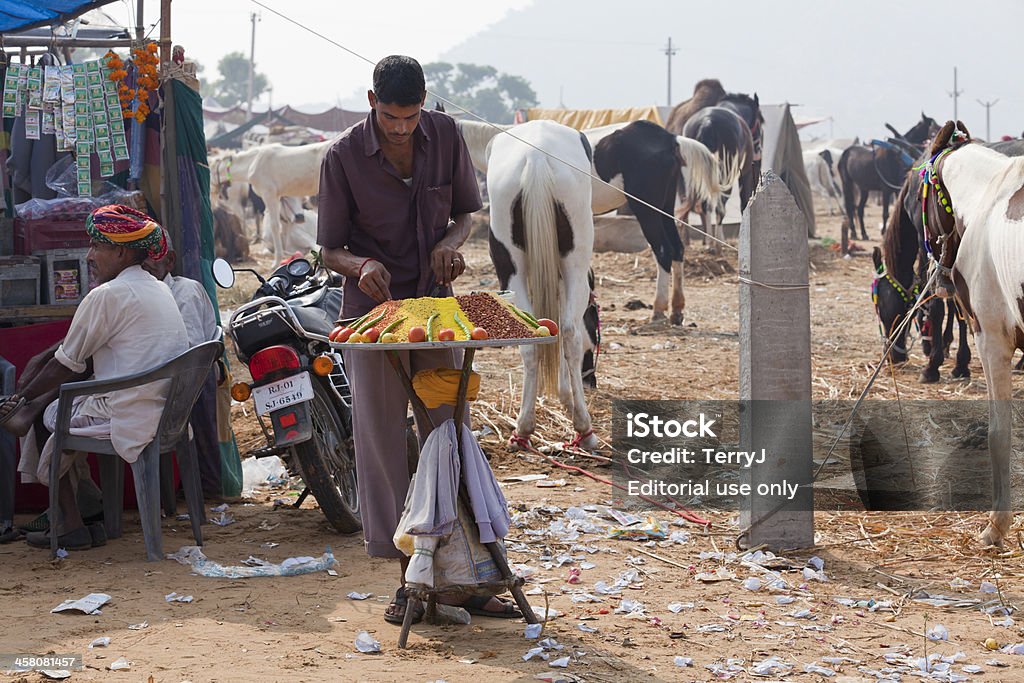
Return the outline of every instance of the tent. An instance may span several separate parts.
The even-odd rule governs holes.
[[[69,21],[86,12],[116,0],[0,0],[0,33],[25,30],[33,27],[54,25]]]
[[[553,120],[564,125],[580,130],[594,128],[614,123],[629,122],[639,120],[649,120],[660,125],[664,125],[658,106],[648,106],[617,109],[586,109],[580,110],[531,108],[527,110],[526,120],[536,120],[540,119]]]

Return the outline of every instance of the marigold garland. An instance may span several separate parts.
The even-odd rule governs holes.
[[[149,43],[142,47],[136,47],[131,49],[132,61],[136,68],[136,88],[129,87],[123,80],[128,76],[127,64],[111,50],[106,54],[107,66],[111,69],[110,80],[118,84],[118,93],[124,118],[144,122],[150,111],[148,103],[150,92],[157,89],[159,85],[158,74],[159,57],[157,43]]]

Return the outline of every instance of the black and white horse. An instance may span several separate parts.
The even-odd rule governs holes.
[[[487,181],[490,199],[490,251],[501,288],[513,290],[516,305],[537,315],[557,321],[560,327],[557,344],[520,346],[524,364],[523,392],[513,445],[525,446],[536,427],[536,398],[541,391],[555,389],[577,432],[572,445],[590,449],[598,445],[585,401],[581,372],[584,350],[584,314],[590,301],[591,289],[588,283],[594,236],[590,177],[560,161],[586,171],[591,165],[591,150],[588,142],[578,131],[550,121],[532,121],[516,127],[515,136],[505,135],[496,136],[486,144]]]
[[[1010,485],[1012,406],[1011,360],[1016,349],[1024,346],[1024,169],[1024,158],[1008,156],[979,144],[973,144],[963,123],[948,121],[936,137],[926,164],[921,202],[925,218],[927,249],[933,255],[940,273],[952,281],[957,297],[963,302],[972,325],[986,380],[990,407],[988,437],[993,473],[993,512],[980,540],[987,545],[1000,545],[1008,535],[1013,519]],[[951,293],[940,287],[938,293]]]

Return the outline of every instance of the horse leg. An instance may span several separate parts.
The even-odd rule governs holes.
[[[670,324],[675,325],[681,325],[684,319],[685,297],[683,288],[684,272],[684,261],[680,260],[672,263],[672,292]]]
[[[579,371],[581,367],[583,343],[582,314],[589,296],[589,288],[584,278],[563,278],[564,303],[566,310],[563,320],[563,326],[559,333],[562,357],[560,378],[566,378],[564,388],[560,380],[559,394],[564,408],[571,416],[576,436],[572,444],[582,449],[593,450],[598,446],[598,439],[593,432],[592,421],[586,406],[582,377]]]
[[[267,209],[264,215],[264,220],[268,222],[269,233],[270,233],[274,262],[278,265],[283,256],[282,227],[279,213],[280,201],[280,197],[275,194],[265,199]]]
[[[539,359],[536,347],[524,344],[520,349],[524,369],[520,411],[517,417],[516,430],[510,437],[510,446],[519,450],[526,450],[529,446],[529,440],[536,428],[536,420],[535,416],[538,391],[538,381]],[[525,286],[525,282],[520,283]]]
[[[949,315],[956,318],[959,329],[959,335],[958,348],[956,356],[956,363],[951,375],[955,378],[960,378],[969,379],[971,376],[969,365],[971,357],[970,347],[968,337],[968,329],[966,319],[960,319],[955,309],[949,310]]]
[[[981,535],[981,542],[985,545],[1001,546],[1013,521],[1010,493],[1010,457],[1012,414],[1011,407],[1012,381],[1010,367],[1015,344],[1012,337],[998,336],[998,331],[982,326],[977,335],[977,343],[988,388],[990,407],[988,438],[989,451],[992,462],[993,508],[988,525]]]
[[[943,321],[943,317],[945,310],[945,302],[937,299],[930,301],[927,308],[927,321],[932,338],[931,343],[931,349],[927,366],[920,372],[919,383],[934,383],[940,381],[939,368],[945,359],[945,352],[941,337]]]
[[[881,231],[884,235],[885,228],[888,224],[889,207],[892,195],[892,193],[888,190],[884,190],[882,199],[883,205],[883,219]]]
[[[862,240],[866,241],[868,238],[865,226],[864,213],[866,204],[869,198],[870,192],[864,189],[861,193],[857,207],[857,218],[859,223]]]
[[[668,292],[669,286],[670,272],[664,270],[660,264],[656,263],[657,268],[656,295],[654,303],[654,307],[651,316],[652,322],[666,318],[666,312],[668,308],[669,296]]]

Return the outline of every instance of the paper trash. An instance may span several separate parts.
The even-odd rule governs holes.
[[[355,645],[359,652],[366,653],[380,653],[380,643],[365,631],[360,631],[355,638]]]
[[[128,670],[131,666],[131,662],[124,657],[120,657],[109,665],[110,670]]]
[[[68,611],[79,611],[85,614],[92,615],[101,613],[99,608],[111,599],[109,595],[101,593],[90,593],[89,595],[77,600],[72,599],[66,600],[50,611],[54,613]]]
[[[329,547],[320,558],[306,557],[291,557],[278,564],[258,560],[264,563],[257,566],[224,566],[209,560],[198,546],[183,546],[178,552],[167,555],[167,559],[173,559],[184,565],[191,565],[193,572],[202,576],[234,579],[267,576],[291,576],[327,570],[337,563]]]
[[[89,649],[93,649],[97,647],[108,647],[111,641],[111,638],[106,636],[94,639],[88,646]]]

